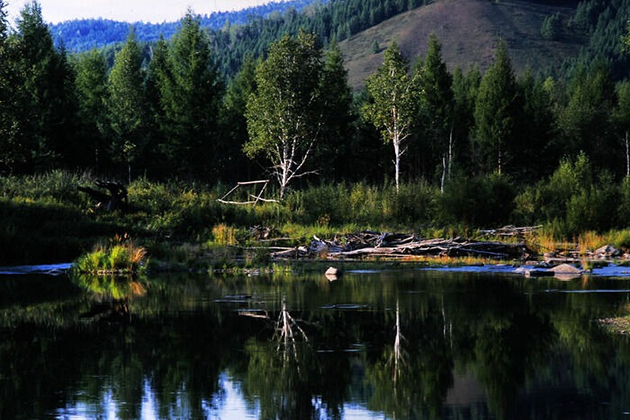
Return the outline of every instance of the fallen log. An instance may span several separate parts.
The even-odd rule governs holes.
[[[107,181],[98,181],[95,183],[96,187],[109,191],[109,193],[89,187],[77,186],[78,190],[87,194],[96,202],[96,208],[102,208],[107,211],[111,211],[119,209],[126,210],[128,205],[128,192],[126,187],[120,183]]]

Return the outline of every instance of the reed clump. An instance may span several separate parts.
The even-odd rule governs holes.
[[[136,274],[145,270],[148,262],[146,249],[135,244],[127,234],[121,236],[116,235],[110,243],[106,245],[99,244],[94,247],[93,251],[82,256],[76,261],[73,268],[77,272],[83,274],[112,275],[110,274]]]

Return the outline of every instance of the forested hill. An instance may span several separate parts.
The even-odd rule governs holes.
[[[124,42],[127,36],[131,24],[139,40],[149,42],[157,41],[161,35],[166,39],[170,39],[178,30],[180,16],[173,16],[170,21],[161,23],[126,22],[103,19],[79,19],[67,21],[51,25],[50,30],[56,42],[63,45],[70,52],[81,52],[110,45]],[[258,19],[265,18],[271,18],[275,15],[282,15],[291,10],[299,12],[303,11],[312,4],[320,5],[326,3],[330,0],[290,0],[286,1],[275,1],[266,4],[237,11],[219,12],[200,16],[200,22],[202,27],[212,30],[219,30],[231,25],[244,25]]]
[[[500,38],[506,41],[515,71],[519,74],[529,71],[567,77],[571,71],[579,65],[590,66],[602,59],[610,63],[613,76],[617,79],[626,77],[630,64],[628,56],[622,52],[621,42],[630,14],[630,0],[541,1],[523,0],[498,1],[478,0],[440,0],[395,16],[349,38],[340,43],[349,72],[351,85],[358,87],[383,61],[383,51],[395,39],[405,56],[412,59],[425,56],[430,33],[435,33],[442,44],[444,58],[449,67],[466,69],[477,67],[483,71],[494,62],[496,45]]]
[[[412,60],[424,55],[429,33],[436,33],[443,44],[445,60],[451,68],[477,66],[482,70],[491,63],[498,38],[506,39],[515,68],[519,74],[528,69],[565,76],[580,63],[588,66],[602,58],[609,62],[615,79],[623,78],[630,66],[630,59],[621,52],[621,39],[630,16],[630,0],[512,0],[506,1],[484,0],[291,0],[272,3],[235,12],[224,12],[200,17],[200,25],[210,33],[216,62],[221,72],[229,78],[239,70],[245,56],[259,57],[271,43],[285,33],[296,34],[300,28],[313,33],[326,45],[333,39],[340,41],[353,86],[357,88],[382,60],[382,52],[393,39],[397,40],[406,56]],[[122,44],[128,34],[130,23],[95,19],[70,21],[50,26],[53,38],[71,52]],[[138,40],[151,43],[163,36],[168,41],[180,25],[173,16],[174,21],[158,24],[132,23]],[[113,60],[113,51],[109,55]]]
[[[521,74],[528,69],[535,71],[557,67],[563,60],[578,56],[581,49],[587,44],[584,31],[577,31],[568,23],[576,14],[578,2],[565,2],[561,4],[545,4],[528,1],[491,2],[486,0],[442,0],[393,17],[340,43],[349,70],[352,86],[359,86],[383,61],[383,51],[395,39],[405,56],[411,58],[425,56],[430,34],[435,33],[443,45],[443,56],[449,67],[466,69],[476,67],[483,71],[494,62],[496,44],[499,39],[504,39],[508,46],[515,71]],[[557,25],[546,34],[541,30],[551,15],[556,17]]]

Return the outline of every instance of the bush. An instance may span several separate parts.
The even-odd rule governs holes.
[[[623,209],[616,204],[624,200],[623,189],[621,195],[611,175],[605,171],[595,180],[590,163],[587,157],[582,153],[573,161],[563,158],[558,168],[547,181],[541,181],[536,186],[527,188],[516,198],[515,221],[526,224],[553,223],[560,230],[559,234],[570,237],[588,230],[603,231],[618,225],[618,214]],[[628,202],[630,205],[630,184],[628,184]]]
[[[437,218],[444,224],[462,224],[475,227],[489,227],[508,224],[514,209],[515,189],[507,176],[495,173],[493,174],[480,176],[469,179],[454,179],[446,185],[444,193],[440,199],[440,211]]]

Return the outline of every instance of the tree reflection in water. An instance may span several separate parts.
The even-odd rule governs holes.
[[[120,281],[84,279],[81,287],[67,279],[5,279],[0,286],[0,418],[70,417],[81,412],[87,417],[146,418],[211,418],[238,399],[247,415],[260,418],[339,419],[348,417],[346,410],[361,410],[362,415],[413,419],[454,418],[564,418],[568,406],[564,402],[571,401],[570,419],[610,418],[630,408],[630,344],[626,338],[606,335],[593,320],[627,310],[627,293],[570,293],[585,287],[620,288],[619,284],[598,281],[563,283],[460,274],[412,273],[350,276],[322,289],[319,278],[302,277],[285,280],[237,277],[216,279],[205,277],[156,278],[136,285]],[[108,303],[126,306],[124,317],[100,316],[99,307]],[[241,316],[242,312],[278,314],[270,320]],[[479,389],[469,392],[462,384],[472,383]],[[552,293],[559,288],[568,293]]]

